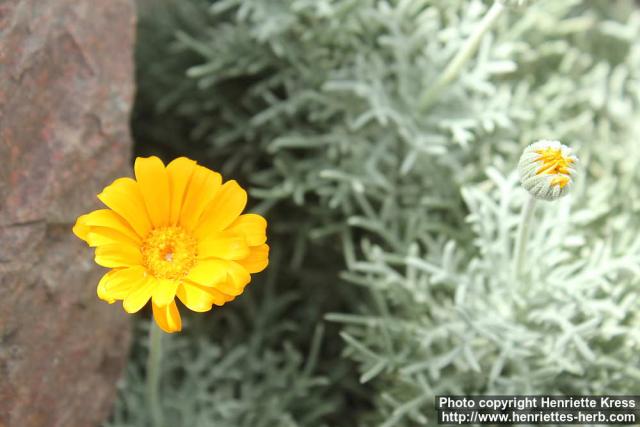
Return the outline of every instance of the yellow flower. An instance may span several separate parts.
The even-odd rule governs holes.
[[[74,234],[95,248],[95,260],[97,264],[111,269],[99,282],[97,292],[100,298],[111,303],[122,299],[125,312],[135,313],[152,300],[153,315],[160,328],[167,332],[181,331],[181,320],[175,300],[176,296],[188,308],[197,312],[209,311],[213,305],[220,306],[240,295],[251,279],[250,274],[262,271],[268,264],[269,247],[266,243],[266,220],[257,214],[242,214],[247,201],[247,194],[233,179],[223,184],[221,175],[197,164],[192,160],[182,157],[174,160],[165,167],[159,157],[136,158],[134,170],[136,179],[118,178],[97,196],[110,209],[100,209],[79,217],[73,229]]]

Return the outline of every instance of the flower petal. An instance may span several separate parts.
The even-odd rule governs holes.
[[[244,272],[247,276],[243,276],[243,268],[234,263],[236,265],[230,265],[230,262],[223,260],[201,260],[190,272],[187,277],[188,281],[206,288],[212,288],[226,295],[233,296],[241,295],[246,284],[250,280],[250,276]],[[234,275],[235,279],[232,279],[230,272]]]
[[[87,241],[87,236],[91,228],[86,224],[86,219],[88,215],[80,215],[77,219],[75,224],[72,229],[73,233],[82,240]]]
[[[250,282],[251,278],[249,272],[242,265],[235,261],[225,261],[226,265],[227,273],[231,282],[231,284],[237,288],[246,286]]]
[[[98,197],[103,203],[122,217],[136,232],[141,237],[145,237],[151,226],[144,200],[137,182],[130,178],[118,178],[101,192]]]
[[[206,206],[211,202],[220,187],[222,179],[219,174],[201,166],[197,166],[192,176],[186,192],[184,202],[180,215],[179,224],[189,230],[193,230]]]
[[[264,244],[267,241],[266,234],[267,221],[262,216],[255,214],[245,214],[239,216],[229,227],[227,231],[234,233],[239,233],[244,236],[249,246],[256,246]]]
[[[142,257],[139,248],[129,244],[118,243],[116,244],[110,244],[97,247],[95,253],[95,262],[103,267],[112,268],[133,266],[142,264]]]
[[[157,283],[156,279],[146,275],[141,281],[137,283],[135,289],[126,296],[123,303],[123,307],[129,314],[135,313],[142,309],[151,298],[154,289]]]
[[[230,280],[217,283],[212,287],[216,290],[228,296],[234,297],[239,295],[243,293],[245,286],[238,287]]]
[[[178,281],[167,279],[157,279],[157,284],[153,291],[153,303],[159,307],[164,307],[171,303],[174,299],[178,285]]]
[[[98,285],[98,296],[102,299],[111,303],[117,300],[124,300],[131,292],[135,290],[146,277],[144,268],[140,266],[136,266],[128,268],[116,270],[112,270],[103,276]]]
[[[235,180],[231,180],[224,184],[217,193],[203,214],[200,222],[193,232],[196,238],[202,239],[214,235],[228,227],[242,212],[246,206],[247,198],[247,194],[245,190],[241,188]]]
[[[175,300],[169,304],[163,307],[159,307],[155,304],[152,304],[154,318],[159,327],[164,331],[168,333],[179,332],[182,328],[181,318]]]
[[[169,219],[169,210],[170,198],[168,176],[163,162],[157,157],[152,156],[146,158],[140,157],[136,158],[134,168],[137,181],[141,191],[144,202],[152,224],[157,227],[168,225]]]
[[[206,288],[209,293],[215,298],[214,300],[214,304],[218,306],[221,306],[230,301],[234,300],[235,296],[225,294],[221,292],[214,288]]]
[[[264,244],[259,246],[251,247],[249,255],[245,258],[241,260],[237,261],[240,265],[244,267],[249,273],[257,273],[265,269],[268,265],[269,247],[267,244]]]
[[[137,244],[141,243],[140,237],[122,217],[115,212],[109,209],[100,209],[83,216],[83,223],[92,228],[95,227],[102,227],[112,229],[124,235]],[[79,217],[77,221],[81,221]]]
[[[198,242],[198,258],[202,259],[211,258],[234,260],[243,259],[249,255],[249,248],[244,237],[240,234],[222,233],[213,238],[209,238]]]
[[[86,240],[89,246],[94,247],[116,243],[116,244],[120,243],[132,245],[139,245],[139,243],[131,239],[127,236],[111,228],[103,227],[90,227]]]
[[[185,157],[180,157],[169,163],[166,169],[169,180],[170,198],[170,225],[177,225],[186,195],[186,190],[189,184],[194,171],[196,168],[196,162]]]
[[[196,312],[205,312],[210,310],[215,301],[224,303],[224,301],[209,291],[206,288],[190,282],[184,281],[178,286],[177,295],[181,302],[189,309]]]
[[[187,277],[189,280],[204,286],[212,286],[216,283],[227,280],[227,275],[226,262],[219,260],[200,260],[190,271]]]
[[[103,275],[99,282],[97,286],[97,295],[100,299],[109,303],[109,304],[113,304],[116,300],[115,298],[111,297],[108,293],[105,288],[107,283],[111,278],[117,270],[111,270],[104,275]]]

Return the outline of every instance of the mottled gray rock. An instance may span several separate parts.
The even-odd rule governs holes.
[[[70,232],[76,216],[98,206],[95,194],[117,176],[127,173],[130,157],[129,115],[133,91],[133,51],[135,16],[132,0],[1,0],[0,5],[0,427],[84,427],[98,425],[108,414],[113,401],[116,382],[126,361],[130,337],[129,320],[122,310],[99,301],[95,294],[95,287],[102,272],[92,261],[91,251]]]

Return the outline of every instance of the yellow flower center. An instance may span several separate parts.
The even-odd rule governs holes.
[[[196,259],[197,242],[195,238],[189,233],[180,227],[171,226],[152,230],[143,241],[141,251],[144,265],[149,273],[157,278],[170,279],[176,279],[186,276],[195,263]]]
[[[542,162],[542,166],[537,170],[536,175],[546,174],[557,175],[561,175],[556,177],[551,181],[551,185],[558,185],[562,188],[568,184],[570,180],[569,168],[574,161],[574,159],[566,157],[562,154],[562,150],[558,148],[553,148],[549,147],[535,151],[540,156],[537,161]]]

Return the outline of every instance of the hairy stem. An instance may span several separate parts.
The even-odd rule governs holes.
[[[521,278],[527,243],[529,236],[530,225],[536,204],[536,200],[533,196],[529,196],[529,199],[523,208],[518,231],[517,239],[515,245],[515,251],[513,261],[513,270],[516,278]]]
[[[502,13],[505,7],[502,0],[496,0],[472,34],[462,47],[449,63],[433,85],[430,86],[423,94],[420,101],[420,106],[424,111],[431,106],[437,98],[442,90],[458,77],[463,67],[476,51],[484,34],[491,28],[497,19]]]
[[[149,336],[149,351],[147,363],[147,402],[153,427],[162,427],[163,418],[162,411],[159,401],[159,379],[162,355],[162,333],[152,317],[151,322]]]

